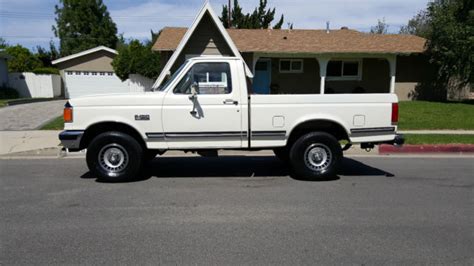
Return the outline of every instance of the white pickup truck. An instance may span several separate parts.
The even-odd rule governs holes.
[[[105,181],[124,181],[138,175],[144,162],[169,150],[193,151],[205,156],[216,155],[218,150],[259,150],[272,149],[277,157],[289,164],[295,175],[301,178],[314,179],[326,179],[336,174],[343,155],[343,148],[339,142],[345,140],[350,144],[361,144],[361,148],[373,148],[375,144],[387,143],[397,145],[403,144],[403,137],[396,134],[398,115],[398,100],[396,94],[340,94],[284,95],[259,95],[251,93],[251,82],[245,75],[244,63],[241,59],[226,57],[198,57],[187,61],[160,87],[150,92],[126,94],[89,96],[69,100],[64,109],[65,129],[59,136],[64,147],[71,151],[87,150],[87,164],[92,174]]]

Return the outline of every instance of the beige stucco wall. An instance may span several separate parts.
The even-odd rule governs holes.
[[[426,55],[412,55],[408,56],[398,56],[397,59],[396,82],[396,86],[395,91],[399,98],[399,100],[413,100],[413,98],[417,93],[416,91],[418,86],[423,83],[428,83],[433,80],[436,76],[436,71],[433,65],[429,63],[429,61]]]
[[[319,93],[320,89],[320,84],[319,65],[316,59],[309,58],[303,59],[304,68],[303,66],[304,73],[280,73],[279,68],[279,58],[272,58],[272,65],[271,82],[272,86],[277,86],[279,94],[314,94]]]
[[[66,71],[98,71],[113,72],[113,68],[111,64],[115,54],[105,51],[99,51],[94,53],[83,56],[63,62],[58,64],[58,69]]]
[[[325,85],[326,91],[330,91],[331,89],[336,93],[352,93],[358,86],[364,89],[366,93],[388,93],[390,87],[389,64],[386,59],[367,58],[362,60],[362,76],[361,80],[344,81],[338,80],[327,80]]]

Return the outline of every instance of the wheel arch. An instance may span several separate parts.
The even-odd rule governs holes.
[[[129,135],[137,140],[141,146],[145,149],[147,148],[146,143],[144,139],[137,129],[127,124],[119,122],[111,121],[105,122],[99,122],[91,125],[87,127],[81,139],[80,149],[84,149],[88,147],[91,141],[98,135],[102,133],[108,132],[115,131],[121,132]]]
[[[337,121],[332,119],[322,118],[313,118],[315,119],[310,119],[298,122],[291,130],[288,137],[287,145],[290,145],[295,142],[298,138],[307,133],[318,131],[325,132],[334,136],[338,140],[350,140],[349,135],[350,136],[349,132],[343,124]]]

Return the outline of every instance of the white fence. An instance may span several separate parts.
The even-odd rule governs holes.
[[[85,71],[66,71],[64,76],[65,94],[66,98],[74,98],[83,96],[103,94],[128,93],[143,92],[151,89],[154,81],[145,77],[135,74],[130,75],[129,79],[122,81],[114,73],[110,72],[93,73]]]
[[[151,90],[152,87],[155,81],[146,77],[142,76],[138,74],[130,74],[129,77],[128,84],[130,92],[142,92],[146,91]]]
[[[37,74],[26,72],[21,73],[9,73],[9,87],[13,88],[17,90],[21,98],[50,98],[57,97],[61,95],[61,77],[58,75],[44,74]]]

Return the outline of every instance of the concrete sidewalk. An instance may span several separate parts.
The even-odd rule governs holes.
[[[0,131],[0,155],[31,151],[46,149],[51,148],[58,148],[60,143],[58,137],[59,131]]]

